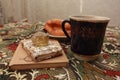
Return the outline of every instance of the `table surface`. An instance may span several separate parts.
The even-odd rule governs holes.
[[[107,27],[107,28],[104,41],[103,46],[101,53],[101,55],[97,60],[90,62],[86,62],[78,60],[72,55],[72,53],[69,48],[71,46],[63,39],[58,39],[67,56],[69,60],[69,65],[68,67],[56,68],[50,68],[38,69],[24,70],[20,71],[16,70],[10,70],[8,66],[11,59],[15,51],[20,40],[30,38],[34,33],[34,32],[42,30],[44,28],[44,24],[40,22],[41,23],[36,23],[40,25],[35,26],[37,25],[36,24],[32,26],[33,27],[24,26],[27,25],[25,24],[30,25],[25,22],[21,22],[23,23],[15,23],[11,25],[9,24],[3,28],[0,28],[0,36],[1,34],[0,42],[0,80],[120,80],[120,27]],[[3,40],[1,40],[2,37]]]

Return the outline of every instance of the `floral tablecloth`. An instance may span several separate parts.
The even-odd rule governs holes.
[[[6,27],[0,28],[0,80],[120,80],[120,27],[107,27],[107,29],[104,42],[103,47],[101,54],[101,55],[97,60],[90,62],[85,62],[77,60],[72,54],[72,53],[69,48],[71,46],[66,43],[61,41],[60,40],[61,45],[63,48],[69,60],[69,65],[68,67],[56,68],[49,68],[39,69],[21,70],[22,71],[16,70],[10,70],[8,66],[11,59],[17,47],[20,40],[27,38],[29,38],[37,31],[43,30],[44,26],[44,24],[40,22],[41,23],[33,24],[27,24],[24,22],[20,23],[17,23],[11,24],[15,26],[11,26],[9,23]],[[8,26],[10,27],[7,27]]]

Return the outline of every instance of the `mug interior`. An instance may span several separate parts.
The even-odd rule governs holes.
[[[80,16],[70,16],[70,19],[78,21],[83,21],[96,22],[106,22],[110,21],[110,18],[100,16],[88,15],[82,15]]]

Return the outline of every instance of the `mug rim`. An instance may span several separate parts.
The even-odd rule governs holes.
[[[78,21],[82,21],[95,22],[106,22],[110,21],[110,18],[102,16],[90,15],[79,15],[77,16],[69,16],[70,19]]]

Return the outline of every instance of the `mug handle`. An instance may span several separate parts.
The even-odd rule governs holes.
[[[62,29],[64,33],[65,34],[69,41],[71,41],[71,38],[68,34],[65,28],[65,24],[68,23],[70,24],[70,21],[68,20],[64,20],[62,23]]]

